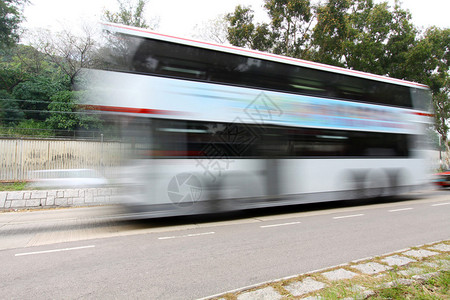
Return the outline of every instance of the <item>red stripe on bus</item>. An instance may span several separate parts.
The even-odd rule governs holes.
[[[417,112],[413,112],[413,114],[421,116],[432,117],[434,117],[434,114],[427,113]]]
[[[82,108],[89,110],[96,110],[110,112],[130,113],[143,114],[148,114],[169,115],[176,115],[180,114],[180,112],[164,110],[152,109],[139,108],[125,107],[108,106],[96,105],[83,105]]]
[[[421,87],[427,88],[429,86],[418,83],[406,81],[400,79],[387,77],[379,75],[338,67],[323,64],[305,60],[277,55],[263,52],[254,51],[254,50],[235,47],[194,40],[186,38],[178,37],[150,31],[138,28],[131,27],[125,26],[118,24],[106,24],[109,26],[113,26],[118,28],[140,32],[159,36],[174,39],[206,45],[210,46],[217,47],[244,52],[265,56],[273,58],[302,63],[308,65],[349,73],[357,75],[376,78],[400,83],[404,83]]]

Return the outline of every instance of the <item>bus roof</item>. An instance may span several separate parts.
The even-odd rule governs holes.
[[[373,80],[394,84],[423,89],[428,89],[429,87],[423,84],[364,72],[305,60],[248,49],[233,46],[217,44],[185,38],[176,37],[160,33],[154,32],[141,28],[133,27],[125,25],[105,22],[106,23],[102,23],[105,29],[123,34],[165,41],[174,43],[187,45],[206,49],[234,54],[248,57],[262,59],[287,64],[330,72],[358,77]]]

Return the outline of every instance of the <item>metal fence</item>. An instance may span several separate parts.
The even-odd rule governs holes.
[[[0,139],[0,181],[25,181],[30,179],[30,172],[35,170],[58,169],[81,169],[86,168],[100,170],[112,169],[120,164],[127,145],[119,142],[85,141],[61,140],[25,139]]]

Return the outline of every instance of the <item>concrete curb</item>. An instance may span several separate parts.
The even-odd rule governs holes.
[[[89,206],[116,204],[117,200],[113,195],[117,195],[118,189],[116,188],[85,188],[81,189],[65,189],[43,190],[11,191],[6,191],[0,192],[0,210],[30,209],[66,207]]]
[[[349,291],[356,295],[348,299],[363,299],[374,294],[373,287],[363,286],[359,283],[361,279],[378,282],[374,287],[381,288],[399,285],[409,285],[435,275],[442,271],[450,271],[450,241],[438,241],[385,254],[378,256],[355,260],[348,263],[316,270],[306,273],[281,278],[252,285],[206,297],[198,300],[215,299],[236,299],[240,300],[251,299],[284,299],[288,298],[305,299],[327,299],[321,293],[339,283],[341,291],[344,285],[348,286]],[[415,265],[422,264],[430,268],[434,267],[434,271],[429,272]],[[434,257],[441,257],[442,255],[446,256],[437,262],[431,261]],[[397,275],[396,281],[391,279]]]

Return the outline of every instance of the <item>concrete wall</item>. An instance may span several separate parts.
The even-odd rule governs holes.
[[[0,192],[0,210],[18,209],[29,208],[27,209],[40,208],[71,207],[78,206],[107,205],[116,203],[115,195],[117,194],[117,188],[88,188],[86,189],[69,189],[47,190],[15,191]]]

